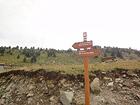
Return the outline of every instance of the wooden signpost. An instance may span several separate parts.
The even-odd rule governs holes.
[[[84,73],[85,87],[85,105],[90,105],[90,85],[89,81],[88,66],[88,61],[89,57],[94,56],[98,56],[100,54],[100,50],[96,49],[93,48],[93,44],[92,41],[87,41],[87,32],[83,32],[83,42],[77,42],[72,45],[72,47],[78,51],[79,55],[83,57],[84,69]]]

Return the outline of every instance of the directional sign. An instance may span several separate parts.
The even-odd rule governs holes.
[[[78,50],[79,56],[80,54],[83,58],[84,66],[84,73],[85,87],[85,105],[90,105],[90,87],[89,82],[88,67],[88,59],[90,56],[94,56],[94,57],[99,55],[100,54],[100,50],[99,49],[95,49],[94,50],[92,41],[87,41],[87,34],[85,31],[83,34],[83,42],[77,42],[72,45],[73,48]]]
[[[94,49],[90,50],[86,50],[88,51],[82,50],[79,51],[79,55],[84,56],[93,56],[94,57],[99,56],[101,51],[98,49]]]
[[[85,42],[77,42],[72,45],[73,48],[76,49],[84,48],[88,48],[93,46],[92,41],[87,41]]]

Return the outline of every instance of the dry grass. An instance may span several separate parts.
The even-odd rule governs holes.
[[[56,64],[28,64],[30,65],[26,65],[21,67],[16,67],[13,69],[18,70],[25,70],[29,71],[31,70],[35,71],[41,69],[43,69],[49,71],[59,71],[70,74],[82,74],[84,69],[84,66],[81,64],[70,64],[64,65],[60,64],[62,65]],[[126,69],[131,70],[140,69],[140,61],[134,60],[120,60],[115,62],[111,62],[105,63],[106,62],[99,63],[89,64],[89,71],[99,70],[104,71],[115,70],[117,68],[122,69]]]

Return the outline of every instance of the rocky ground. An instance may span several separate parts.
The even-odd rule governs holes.
[[[84,82],[83,75],[70,75],[58,72],[47,72],[44,70],[39,70],[34,72],[24,71],[20,71],[22,70],[18,71],[12,71],[5,73],[1,73],[0,76],[0,105],[84,105]],[[140,105],[140,70],[131,71],[123,70],[115,70],[113,71],[104,72],[98,71],[92,72],[90,76],[91,90],[91,105]]]

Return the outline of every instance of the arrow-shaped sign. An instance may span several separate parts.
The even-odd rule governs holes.
[[[72,46],[74,49],[87,48],[91,48],[93,46],[92,41],[87,41],[85,42],[77,42],[72,45]]]

